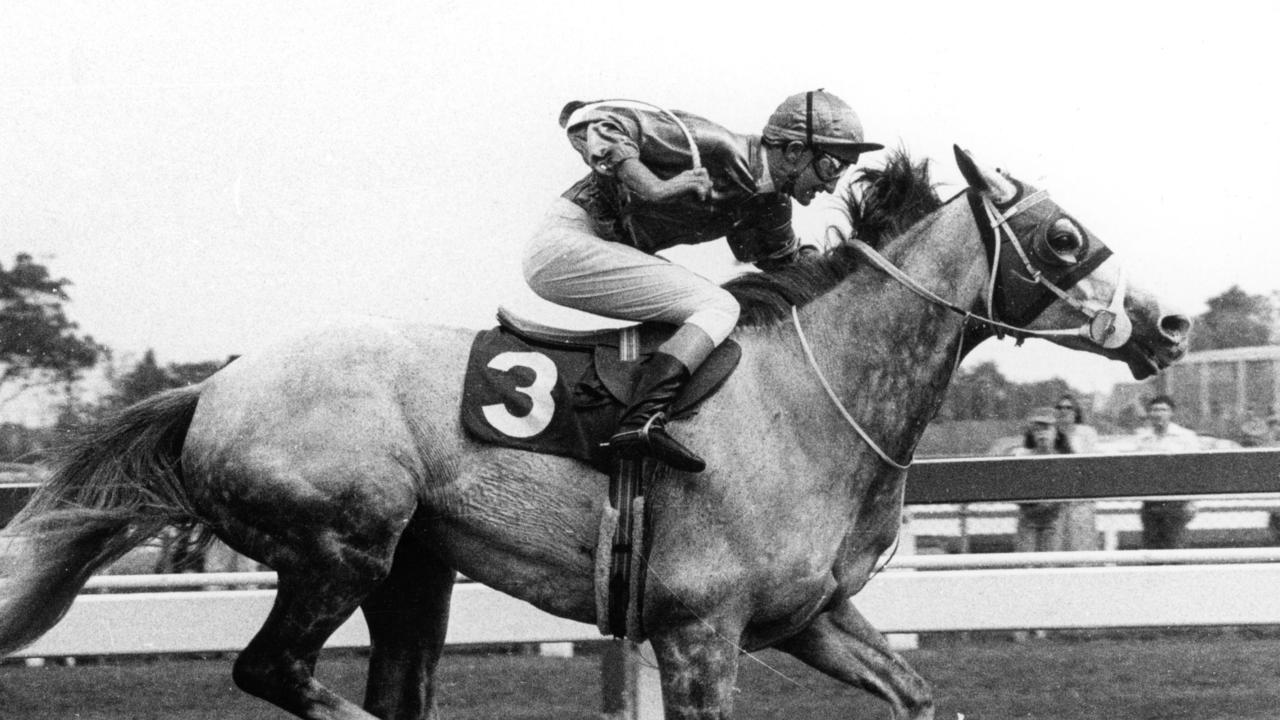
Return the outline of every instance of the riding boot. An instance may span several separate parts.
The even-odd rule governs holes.
[[[703,460],[668,434],[666,430],[666,413],[690,375],[685,365],[674,356],[657,351],[645,361],[638,379],[633,403],[624,411],[617,431],[605,445],[617,456],[628,458],[647,456],[660,461],[675,469],[687,472],[700,472],[706,467]]]

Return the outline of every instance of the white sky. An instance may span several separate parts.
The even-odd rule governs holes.
[[[1233,283],[1257,293],[1273,291],[1280,244],[1273,233],[1280,137],[1274,114],[1280,5],[1272,3],[863,2],[721,5],[714,10],[689,2],[407,2],[401,3],[7,2],[0,7],[0,259],[27,250],[74,282],[71,314],[85,330],[126,356],[154,347],[162,362],[219,359],[338,313],[363,312],[475,327],[490,326],[498,302],[534,309],[517,267],[521,244],[549,202],[586,170],[555,124],[559,108],[570,98],[630,97],[697,112],[740,132],[757,132],[777,102],[792,93],[823,85],[855,105],[871,138],[935,160],[938,179],[956,182],[951,143],[1044,188],[1110,244],[1138,276],[1156,279],[1190,315]],[[1022,349],[992,342],[969,361],[996,358],[1005,374],[1021,381],[1059,375],[1088,390],[1129,379],[1123,366],[1033,343]],[[679,256],[719,279],[730,269],[723,242]]]

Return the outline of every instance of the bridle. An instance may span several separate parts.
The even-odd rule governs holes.
[[[1067,291],[1112,256],[1110,250],[1100,243],[1082,258],[1051,274],[1033,261],[1012,223],[1011,219],[1050,199],[1046,191],[1038,190],[1023,198],[1023,187],[1010,179],[1018,190],[1008,202],[999,205],[986,193],[972,189],[968,191],[975,218],[985,217],[988,224],[979,226],[990,255],[990,278],[985,290],[986,315],[980,315],[938,295],[907,274],[865,242],[855,237],[843,238],[844,242],[878,268],[919,296],[963,316],[965,323],[978,322],[991,328],[999,338],[1008,333],[1021,343],[1026,337],[1081,336],[1104,348],[1115,349],[1125,344],[1132,335],[1132,322],[1124,308],[1127,286],[1123,267],[1119,271],[1118,280],[1110,302],[1106,305],[1073,297]],[[793,322],[807,358],[823,387],[845,420],[883,461],[900,470],[909,469],[910,460],[904,464],[888,456],[870,437],[844,407],[819,368],[800,323],[798,309],[792,306]],[[1086,322],[1075,328],[1038,330],[997,319],[997,313],[1007,316],[1015,311],[1018,323],[1030,323],[1057,298],[1085,316]],[[1009,292],[1002,292],[1001,278],[1016,277],[1040,290],[1020,308],[1014,311],[1007,307]],[[1001,263],[1003,244],[1012,245],[1026,275],[1014,275],[1018,269]],[[1065,214],[1051,214],[1034,229],[1047,232],[1048,226]],[[962,334],[953,365],[953,373],[963,357],[964,339]]]
[[[1067,291],[1112,256],[1110,250],[1100,243],[1083,258],[1051,277],[1031,259],[1022,240],[1010,222],[1014,217],[1050,199],[1047,191],[1039,190],[1020,198],[1023,189],[1019,186],[1014,199],[1000,206],[986,193],[970,190],[970,201],[975,207],[975,218],[986,217],[987,225],[978,224],[990,254],[990,277],[984,297],[987,315],[977,314],[937,295],[893,264],[868,244],[856,237],[845,238],[844,242],[878,268],[923,298],[965,317],[966,322],[975,321],[992,328],[998,337],[1008,334],[1020,342],[1028,337],[1081,336],[1106,349],[1120,348],[1132,335],[1132,322],[1123,307],[1127,292],[1127,281],[1122,267],[1110,302],[1105,306],[1096,302],[1072,297]],[[1000,280],[1014,276],[1015,270],[1002,263],[1002,247],[1009,244],[1027,273],[1016,278],[1040,288],[1040,297],[1029,298],[1018,310],[1010,308]],[[1085,316],[1086,322],[1075,328],[1041,330],[1025,327],[1045,310],[1054,299],[1059,299]],[[1016,315],[1013,321],[999,320],[997,316]],[[1035,229],[1041,230],[1056,218],[1052,217]],[[1007,301],[1000,303],[1002,293]]]
[[[1021,340],[1029,336],[1047,337],[1073,335],[1083,337],[1106,349],[1116,349],[1125,344],[1132,335],[1132,322],[1124,308],[1128,283],[1122,266],[1118,271],[1118,279],[1110,301],[1106,306],[1090,301],[1083,301],[1065,292],[1111,257],[1111,251],[1102,245],[1076,264],[1056,282],[1047,277],[1043,269],[1033,263],[1022,241],[1009,222],[1014,216],[1050,198],[1047,191],[1038,190],[1028,196],[1017,200],[1002,211],[987,193],[971,192],[979,198],[991,232],[997,236],[989,244],[992,250],[991,275],[985,299],[988,315],[971,317],[996,329],[998,335],[1006,332]],[[996,289],[1001,267],[1001,249],[1005,243],[1013,248],[1027,273],[1024,277],[1084,315],[1088,321],[1076,328],[1040,330],[1014,326],[996,319]],[[1046,301],[1032,304],[1033,314],[1023,322],[1033,321],[1051,303]],[[862,243],[870,253],[876,251]],[[1018,186],[1018,196],[1023,190]]]

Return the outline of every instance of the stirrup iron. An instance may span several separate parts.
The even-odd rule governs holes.
[[[665,429],[665,412],[656,412],[639,429],[618,432],[602,445],[621,457],[633,458],[641,456],[647,456],[660,461],[677,470],[688,472],[701,472],[705,467],[705,461],[667,433]]]

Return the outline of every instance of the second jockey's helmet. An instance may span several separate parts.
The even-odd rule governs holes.
[[[767,144],[778,145],[793,141],[803,142],[810,150],[820,150],[849,163],[855,163],[861,153],[882,149],[882,144],[864,142],[862,125],[857,115],[849,105],[838,97],[822,89],[794,94],[785,99],[772,114],[763,130],[762,137]]]

